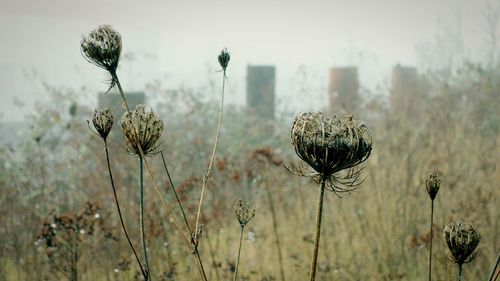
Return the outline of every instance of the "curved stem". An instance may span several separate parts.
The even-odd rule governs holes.
[[[240,257],[242,245],[243,232],[244,228],[242,225],[241,229],[240,234],[239,246],[237,260],[234,274],[233,279],[233,281],[235,281],[237,280],[237,276],[239,267]]]
[[[117,194],[111,169],[108,149],[107,142],[108,141],[104,140],[105,151],[107,163],[108,171],[113,192],[116,205],[122,228],[124,232],[129,245],[131,248],[133,252],[139,266],[141,270],[141,272],[145,279],[147,279],[147,273],[145,272],[141,262],[137,253],[132,243],[125,225],[121,211],[118,198],[117,199]]]
[[[432,199],[431,202],[431,211],[430,230],[430,242],[429,261],[429,266],[428,281],[431,281],[432,271],[432,251],[433,233],[433,223],[434,205],[434,199]]]
[[[144,255],[145,262],[146,266],[147,276],[146,280],[151,280],[151,270],[149,264],[147,252],[147,248],[145,236],[144,221],[144,194],[143,173],[143,162],[142,157],[139,157],[140,177],[140,217],[141,233],[141,237]]]
[[[202,204],[203,202],[206,185],[210,176],[212,167],[216,152],[219,138],[223,114],[224,100],[224,95],[225,85],[226,73],[224,69],[223,75],[223,79],[221,99],[221,103],[217,128],[213,149],[209,164],[207,170],[206,174],[203,178],[202,189],[200,197],[196,219],[195,230],[195,236],[198,231],[199,224],[199,220],[201,213]],[[199,242],[195,240],[196,244]],[[196,240],[198,240],[196,236]]]
[[[320,192],[317,205],[316,218],[315,236],[313,252],[310,269],[310,276],[309,280],[314,281],[316,276],[316,268],[319,248],[320,236],[322,217],[323,200],[324,196],[325,186],[325,179],[322,179],[321,183]]]

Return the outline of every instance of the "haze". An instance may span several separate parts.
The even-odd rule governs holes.
[[[103,82],[107,77],[105,72],[86,62],[81,56],[79,46],[81,35],[102,24],[111,24],[122,34],[124,55],[133,55],[134,59],[122,59],[119,74],[126,90],[143,90],[148,83],[159,80],[164,88],[197,87],[219,77],[213,72],[219,69],[216,57],[222,47],[227,47],[232,55],[229,70],[228,103],[243,104],[245,99],[245,72],[247,64],[271,64],[277,67],[277,97],[281,107],[288,106],[301,110],[321,106],[326,98],[327,72],[331,66],[358,65],[361,85],[371,89],[386,82],[392,66],[398,64],[418,66],[421,72],[440,63],[424,57],[422,49],[432,46],[437,34],[449,29],[451,35],[458,35],[458,43],[452,49],[465,58],[479,58],[483,51],[481,44],[487,36],[483,13],[487,7],[487,1],[407,1],[395,0],[373,1],[191,1],[109,1],[98,0],[78,1],[48,0],[2,1],[0,8],[0,113],[0,121],[22,120],[35,101],[46,99],[48,94],[41,85],[41,80],[52,85],[80,89],[84,87],[89,94],[107,89]],[[299,69],[308,69],[311,97],[306,103],[287,98],[297,93],[297,73]],[[96,103],[96,94],[82,96],[82,102],[92,106]]]

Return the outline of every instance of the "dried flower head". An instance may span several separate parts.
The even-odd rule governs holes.
[[[82,35],[81,46],[81,52],[86,60],[110,72],[115,72],[118,65],[122,47],[121,35],[109,25],[102,25],[88,33],[88,35]]]
[[[241,227],[245,227],[248,222],[255,216],[255,205],[252,203],[246,202],[241,199],[238,199],[235,204],[234,209],[235,207],[235,213],[240,223]]]
[[[318,182],[322,180],[326,181],[328,188],[336,193],[351,191],[360,183],[359,178],[362,168],[355,167],[362,163],[369,157],[372,147],[372,142],[371,135],[364,123],[350,115],[342,117],[332,116],[326,116],[320,112],[309,112],[307,113],[301,113],[296,117],[291,130],[291,142],[298,156],[312,168],[316,172],[304,173],[302,168],[298,168],[296,173],[302,176],[311,176]]]
[[[433,200],[434,200],[440,188],[441,182],[441,175],[438,171],[434,170],[435,171],[430,172],[427,177],[425,183],[426,189],[432,201]]]
[[[480,235],[471,224],[462,222],[454,222],[447,225],[444,230],[444,238],[446,242],[451,253],[451,257],[452,261],[460,265],[471,261],[477,256],[477,252],[474,252],[476,248],[480,242],[481,237]]]
[[[230,54],[227,49],[228,48],[223,48],[221,51],[221,52],[218,57],[219,64],[220,64],[224,72],[225,72],[229,62],[230,58]]]
[[[135,111],[125,113],[120,122],[122,130],[125,136],[126,141],[125,146],[128,152],[132,154],[140,155],[137,143],[141,146],[144,155],[155,153],[158,146],[158,141],[163,131],[164,127],[163,121],[159,119],[153,111],[146,112],[144,105],[140,104],[136,106]]]
[[[95,110],[93,115],[92,116],[92,120],[93,124],[100,136],[104,139],[106,139],[112,127],[113,123],[113,115],[110,109],[109,108],[105,108],[103,109],[97,109]]]

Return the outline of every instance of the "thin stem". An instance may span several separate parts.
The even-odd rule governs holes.
[[[205,236],[207,240],[209,249],[209,253],[211,257],[213,266],[211,269],[209,276],[212,277],[212,270],[215,270],[215,272],[217,280],[220,280],[220,277],[217,264],[216,265],[216,260],[214,250],[210,239],[211,235],[206,234]]]
[[[281,244],[279,235],[275,209],[274,207],[274,203],[271,192],[270,192],[268,184],[266,182],[266,188],[271,214],[272,215],[273,231],[274,233],[276,246],[278,254],[278,258],[280,269],[280,276],[282,281],[285,281],[285,276],[282,257],[281,248]]]
[[[174,192],[176,199],[177,202],[181,210],[183,217],[185,223],[191,237],[191,243],[193,247],[193,252],[195,253],[197,261],[198,268],[200,272],[202,279],[203,280],[207,280],[206,274],[204,268],[198,248],[194,240],[194,237],[188,222],[187,217],[184,210],[177,193],[169,172],[168,167],[166,163],[163,151],[160,151],[160,152],[165,170],[171,186]]]
[[[223,115],[224,99],[225,82],[226,76],[226,72],[224,69],[223,75],[223,79],[221,99],[221,103],[217,128],[213,149],[209,164],[207,170],[206,174],[203,178],[202,189],[198,206],[197,217],[196,215],[195,233],[199,232],[198,231],[199,223],[199,219],[201,214],[201,210],[204,197],[205,188],[211,173],[211,171],[215,156],[217,148],[222,120]],[[199,242],[196,240],[196,244]]]
[[[499,264],[500,264],[500,251],[497,257],[496,263],[495,263],[494,267],[491,272],[488,281],[492,281],[495,273]],[[499,273],[500,275],[500,270]],[[498,273],[497,276],[498,278]],[[495,279],[496,281],[496,278]]]
[[[316,276],[316,268],[319,248],[320,236],[322,216],[323,201],[325,188],[325,179],[322,179],[321,184],[320,190],[320,194],[318,199],[316,217],[315,237],[314,244],[312,259],[311,258],[310,276],[309,280],[314,281]]]
[[[77,247],[78,241],[78,231],[74,231],[73,234],[74,237],[73,246],[71,266],[71,280],[73,281],[77,281],[77,263],[78,255],[77,251],[78,251]]]
[[[433,233],[433,223],[434,205],[434,199],[432,199],[431,202],[431,211],[430,230],[430,242],[429,261],[429,267],[428,280],[431,281],[432,271],[432,251]]]
[[[136,137],[136,145],[139,151],[140,157],[144,160],[144,165],[150,176],[152,180],[153,185],[157,193],[160,198],[163,205],[166,209],[178,233],[181,235],[186,246],[192,250],[192,242],[181,229],[173,212],[167,202],[158,185],[156,180],[143,151],[139,143]],[[112,73],[112,75],[118,88],[126,109],[130,113],[129,107],[125,97],[122,89],[121,84],[116,73]],[[202,276],[202,280],[207,281],[206,275],[204,271],[202,266],[199,266],[200,274]],[[199,255],[195,255],[197,263],[201,265],[201,260]],[[137,137],[138,133],[134,130]],[[194,250],[197,251],[197,249]]]
[[[166,163],[163,151],[161,150],[160,152],[165,170],[171,187],[173,191],[177,202],[183,216],[184,221],[188,230],[191,235],[192,233],[192,232],[188,222],[187,217],[185,213],[184,209],[180,201],[179,197],[172,180],[168,169],[167,163]]]
[[[121,84],[119,81],[118,77],[116,73],[116,71],[112,71],[114,72],[110,72],[112,79],[117,86],[119,90],[119,92],[123,100],[123,103],[127,112],[130,113],[132,113],[131,112],[126,99],[124,95],[123,88],[122,90]]]
[[[140,156],[143,160],[146,168],[151,178],[156,191],[160,197],[161,201],[169,214],[177,230],[182,237],[187,246],[191,248],[190,242],[185,233],[181,229],[174,215],[172,210],[168,204],[161,191],[158,185],[143,151],[139,143],[136,137],[136,145],[139,151]],[[114,77],[116,85],[117,85],[121,96],[128,112],[130,113],[130,111],[119,80],[117,75],[112,73],[113,78]],[[138,132],[134,131],[135,134],[138,135]]]
[[[143,164],[142,157],[139,157],[140,177],[140,217],[141,233],[141,237],[146,267],[147,276],[146,280],[151,280],[151,270],[149,264],[147,252],[147,248],[145,236],[144,223],[144,194],[143,173]]]
[[[109,153],[106,139],[104,139],[104,142],[106,158],[108,170],[109,175],[111,184],[113,191],[115,201],[117,208],[118,213],[122,227],[129,245],[131,248],[133,252],[139,266],[141,270],[141,272],[145,279],[147,279],[147,273],[145,272],[141,262],[137,253],[132,243],[125,225],[121,211],[121,210],[115,186],[112,172],[110,164]]]
[[[457,281],[461,281],[462,279],[462,264],[458,264],[457,262]]]
[[[233,281],[235,281],[237,280],[237,276],[239,267],[240,257],[242,245],[243,233],[244,228],[242,225],[241,229],[240,234],[239,246],[237,260],[234,274]]]

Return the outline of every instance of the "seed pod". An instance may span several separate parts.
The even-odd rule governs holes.
[[[106,139],[112,127],[113,123],[113,115],[110,109],[109,108],[105,108],[103,109],[96,109],[93,114],[92,119],[93,124],[97,131],[103,139]]]
[[[229,62],[230,58],[230,54],[227,49],[228,48],[223,48],[221,51],[221,52],[218,57],[219,64],[220,64],[224,72],[225,72]]]
[[[428,174],[427,178],[425,183],[426,189],[432,201],[433,200],[434,200],[440,188],[441,180],[441,175],[438,171],[434,170]]]
[[[120,122],[121,128],[126,140],[125,147],[129,153],[139,155],[141,154],[137,146],[138,143],[141,147],[145,156],[155,153],[158,146],[158,141],[163,131],[164,127],[163,121],[159,119],[153,111],[146,112],[144,105],[140,104],[136,106],[135,111],[125,113]]]
[[[323,179],[327,179],[336,173],[343,170],[352,168],[363,162],[369,157],[372,147],[372,142],[370,133],[364,124],[359,120],[350,115],[342,117],[333,116],[333,117],[323,115],[321,112],[300,113],[296,118],[292,126],[291,133],[291,142],[298,156],[316,171]],[[356,179],[357,175],[354,172],[350,177],[349,172],[345,179]]]
[[[450,251],[452,261],[460,265],[467,263],[471,261],[477,256],[477,252],[474,252],[479,243],[480,243],[481,237],[480,235],[472,225],[468,223],[458,222],[454,222],[447,225],[444,230],[444,238]]]
[[[235,207],[235,213],[241,226],[241,227],[245,227],[248,222],[255,216],[255,206],[253,203],[249,203],[244,201],[240,199],[238,199],[235,204],[234,209]]]
[[[122,47],[121,35],[109,25],[102,25],[87,34],[82,36],[81,45],[81,52],[86,60],[110,72],[115,72],[118,65]]]

